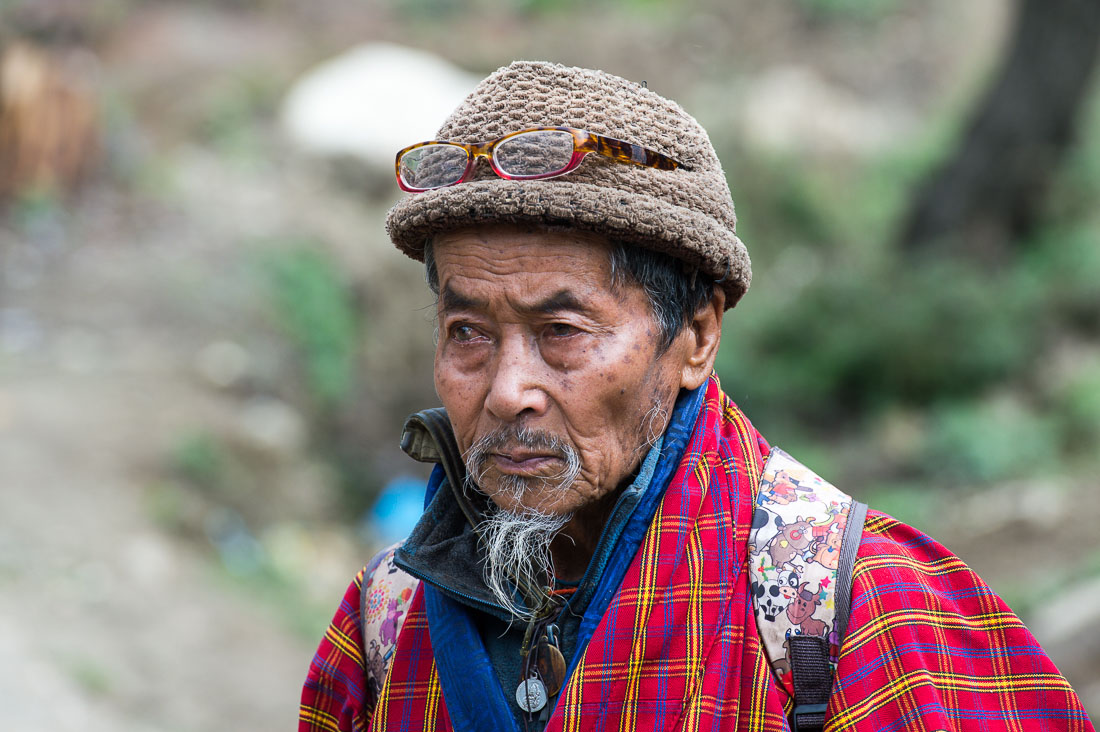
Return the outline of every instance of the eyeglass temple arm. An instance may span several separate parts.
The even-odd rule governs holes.
[[[673,170],[681,167],[689,171],[691,167],[661,153],[621,140],[592,133],[588,133],[584,140],[577,140],[577,150],[584,152],[592,152],[619,161],[664,170]]]

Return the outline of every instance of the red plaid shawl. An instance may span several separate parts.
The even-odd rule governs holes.
[[[746,543],[758,483],[768,446],[713,380],[691,441],[635,560],[561,696],[546,730],[786,730],[790,700],[774,684],[758,638],[747,586]],[[1019,620],[962,562],[926,536],[882,514],[870,512],[856,567],[849,634],[842,651],[825,730],[1092,730],[1080,702]],[[362,640],[358,630],[358,584],[354,584],[315,658],[304,692],[300,731],[365,729],[371,714],[363,702]],[[398,649],[369,728],[377,730],[447,730],[451,727],[434,662],[421,593],[417,591],[398,643]]]

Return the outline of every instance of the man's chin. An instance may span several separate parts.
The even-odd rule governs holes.
[[[559,486],[546,485],[545,480],[525,478],[521,481],[514,476],[506,475],[501,477],[496,476],[484,481],[486,485],[481,489],[500,510],[516,515],[533,514],[548,516],[558,516],[569,512],[571,508],[568,504],[569,491]]]

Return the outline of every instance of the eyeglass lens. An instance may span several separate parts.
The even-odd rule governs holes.
[[[498,168],[505,173],[517,178],[543,176],[561,171],[567,167],[573,155],[573,136],[569,132],[557,130],[537,130],[516,135],[501,142],[493,149],[494,160]]]
[[[463,147],[447,144],[431,144],[415,148],[404,153],[399,160],[399,170],[402,182],[410,188],[419,189],[429,189],[450,185],[460,180],[466,169],[469,154]]]

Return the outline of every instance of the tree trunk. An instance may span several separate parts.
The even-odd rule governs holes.
[[[919,187],[898,239],[903,250],[913,253],[946,243],[959,252],[983,259],[1001,259],[1031,231],[1055,171],[1074,138],[1076,115],[1088,93],[1090,75],[1100,51],[1100,0],[1019,0],[1015,25],[1001,70],[974,114],[954,154]]]

